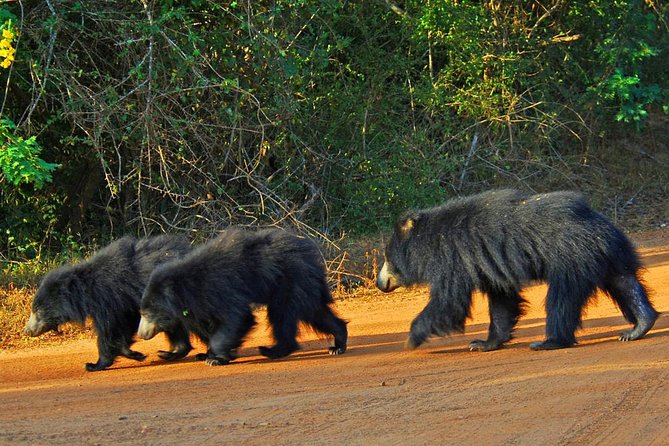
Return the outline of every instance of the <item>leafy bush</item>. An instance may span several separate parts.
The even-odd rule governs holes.
[[[0,169],[4,176],[5,180],[16,186],[23,184],[32,184],[38,189],[42,188],[46,182],[52,182],[51,173],[60,165],[46,162],[39,157],[42,149],[37,142],[35,136],[31,136],[27,140],[15,134],[16,126],[13,122],[6,119],[0,119]]]

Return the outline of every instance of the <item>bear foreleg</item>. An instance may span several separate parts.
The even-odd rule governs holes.
[[[471,293],[466,293],[466,299],[453,299],[447,294],[435,292],[434,286],[431,291],[431,296],[430,300],[426,306],[412,322],[409,337],[405,344],[405,349],[412,350],[423,344],[431,335],[445,336],[454,331],[463,331],[466,319],[469,314],[469,308],[471,304]]]
[[[211,337],[209,341],[209,349],[206,356],[205,363],[212,366],[223,365],[227,364],[238,357],[238,349],[241,345],[244,338],[255,324],[255,319],[250,308],[246,307],[239,313],[232,313],[227,316],[225,321]]]
[[[173,361],[181,359],[187,356],[192,349],[189,332],[180,324],[174,329],[166,332],[171,348],[169,351],[162,350],[158,351],[158,356],[168,361]]]

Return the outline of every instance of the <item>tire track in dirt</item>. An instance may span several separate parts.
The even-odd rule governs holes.
[[[669,378],[669,371],[663,372],[658,380],[657,369],[666,369],[669,365],[669,361],[664,361],[654,364],[650,364],[648,368],[656,370],[644,372],[635,376],[626,378],[625,382],[629,387],[625,388],[612,400],[606,401],[604,407],[594,408],[594,418],[591,409],[580,414],[578,425],[586,421],[585,425],[561,438],[558,444],[562,445],[577,444],[599,445],[620,444],[632,444],[638,442],[633,438],[628,438],[630,431],[644,431],[644,444],[650,444],[657,440],[662,439],[662,443],[666,445],[666,439],[669,432],[669,426],[666,422],[669,417],[665,403],[664,412],[657,412],[652,404],[659,396],[666,395],[667,391],[665,383]],[[636,429],[630,429],[629,422],[639,425]],[[650,413],[651,419],[645,420]],[[621,429],[621,425],[627,426]],[[654,425],[653,429],[649,428]]]

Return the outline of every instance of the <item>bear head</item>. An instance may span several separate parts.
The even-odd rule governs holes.
[[[401,286],[407,286],[415,283],[410,272],[412,268],[410,263],[411,257],[412,242],[420,225],[422,218],[420,213],[416,212],[411,212],[400,218],[395,225],[394,231],[385,249],[383,266],[377,274],[376,285],[378,289],[384,292],[390,292]]]
[[[161,332],[168,331],[178,326],[179,316],[175,313],[174,281],[169,279],[169,272],[163,265],[154,270],[143,293],[140,311],[141,317],[137,333],[138,338],[147,340],[152,338]]]
[[[43,279],[33,299],[30,317],[23,331],[27,335],[35,337],[52,330],[57,331],[60,325],[67,322],[74,322],[84,324],[86,315],[81,300],[80,283],[78,279],[78,270],[68,265],[59,269],[49,272]]]

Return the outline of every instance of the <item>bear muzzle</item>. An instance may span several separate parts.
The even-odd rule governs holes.
[[[57,329],[57,326],[52,326],[43,321],[40,320],[34,312],[31,312],[29,319],[24,328],[23,333],[29,336],[34,337],[38,336],[48,331]]]
[[[388,261],[386,260],[383,265],[377,276],[376,283],[377,288],[382,291],[387,293],[392,291],[402,285],[401,284],[400,280],[391,272],[391,268]]]
[[[156,336],[161,330],[156,324],[149,320],[146,316],[142,315],[140,321],[139,326],[137,332],[137,336],[142,339],[148,340]]]

